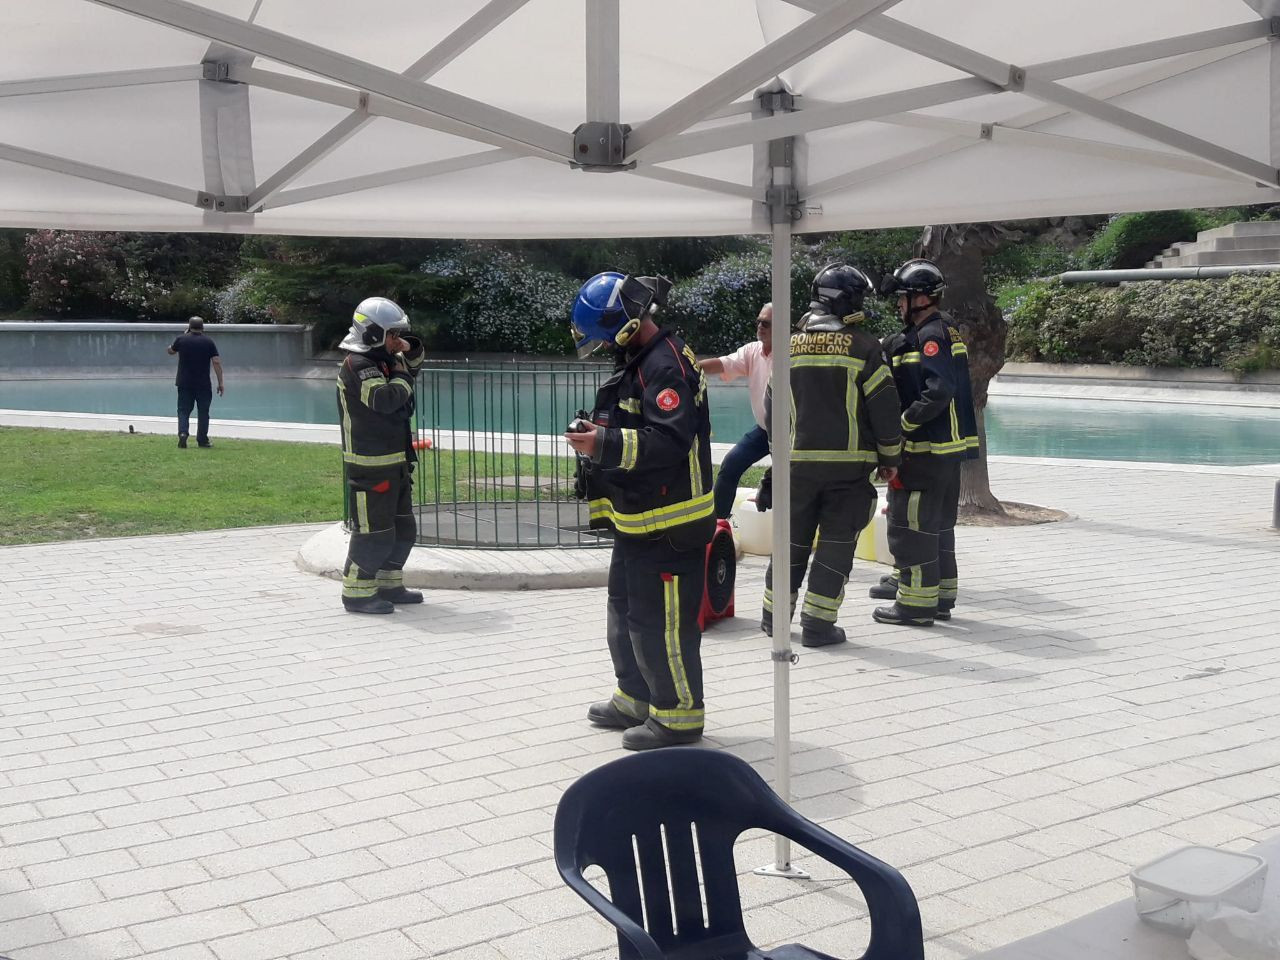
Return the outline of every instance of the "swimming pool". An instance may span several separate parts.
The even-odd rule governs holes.
[[[992,399],[986,419],[990,452],[997,455],[1229,465],[1280,463],[1280,411],[1275,410],[1093,400],[1058,400],[1001,396]],[[54,381],[0,381],[0,408],[11,409],[166,416],[174,413],[176,396],[172,383],[161,379],[83,379]],[[213,399],[212,417],[224,419],[317,423],[337,422],[333,379],[227,379],[227,396]],[[714,440],[731,444],[753,425],[746,388],[712,381],[711,392]],[[422,400],[419,409],[432,408],[441,429],[465,428],[477,405],[487,401],[458,387]],[[521,432],[548,431],[550,402],[529,401],[523,392],[517,404],[492,398],[487,402],[502,403],[504,422],[518,426]],[[563,419],[564,396],[554,402],[556,416]]]

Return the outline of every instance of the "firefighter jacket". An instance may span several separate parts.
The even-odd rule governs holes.
[[[349,352],[339,368],[337,395],[342,434],[343,461],[348,464],[366,467],[381,467],[413,462],[417,459],[412,443],[411,419],[414,412],[414,379],[423,359],[423,344],[415,337],[405,337],[413,345],[409,353],[393,356],[380,347],[365,353]]]
[[[897,466],[902,453],[899,400],[889,366],[885,363],[879,341],[857,325],[864,319],[860,312],[842,319],[810,311],[790,338],[792,418],[792,467],[813,476],[841,479],[850,476],[851,468],[865,476],[877,466]]]
[[[601,428],[601,441],[585,476],[591,528],[612,528],[616,536],[650,539],[666,536],[678,550],[707,545],[715,529],[710,448],[710,422],[706,382],[689,348],[671,332],[663,330],[636,352],[625,354],[618,370],[598,391],[590,419]]]
[[[884,341],[884,352],[891,365],[903,411],[901,418],[905,453],[960,459],[978,458],[979,448],[966,347],[951,318],[942,312],[935,312],[922,323],[893,334]]]

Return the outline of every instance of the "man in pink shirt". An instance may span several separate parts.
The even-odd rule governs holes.
[[[731,513],[738,484],[745,471],[769,453],[769,442],[766,430],[765,394],[771,377],[771,348],[770,339],[773,316],[772,303],[766,303],[760,310],[756,327],[757,339],[745,344],[731,355],[699,361],[700,368],[707,374],[719,374],[722,380],[731,381],[743,376],[748,378],[749,397],[756,425],[741,438],[723,460],[714,487],[715,514],[719,518],[727,518]]]

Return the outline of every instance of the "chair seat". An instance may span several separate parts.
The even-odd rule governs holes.
[[[922,930],[915,895],[899,872],[796,813],[740,758],[711,750],[662,750],[618,760],[591,771],[565,791],[556,812],[555,853],[558,871],[569,886],[618,930],[620,960],[837,960],[795,942],[764,951],[753,945],[745,928],[734,848],[745,831],[762,829],[786,838],[841,870],[856,883],[866,904],[873,937],[863,960],[924,960]],[[583,877],[589,866],[601,868],[608,882],[608,895]]]
[[[838,960],[830,956],[797,943],[793,943],[779,946],[767,951],[756,949],[749,952],[750,960]]]
[[[839,960],[826,954],[811,949],[801,944],[793,943],[778,946],[770,950],[763,950],[753,947],[746,950],[734,950],[721,953],[697,953],[698,960]],[[672,960],[679,960],[680,955],[676,954]]]

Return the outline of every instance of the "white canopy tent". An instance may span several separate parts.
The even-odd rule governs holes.
[[[638,0],[203,0],[10,0],[0,5],[0,227],[448,237],[592,237],[772,232],[774,247],[774,303],[787,303],[791,232],[1277,201],[1280,118],[1274,101],[1278,0]],[[779,790],[788,793],[788,642],[775,638]],[[784,439],[775,447],[775,561],[786,569],[789,451]],[[789,384],[785,323],[774,327],[777,389]],[[776,406],[774,435],[786,438],[785,405]],[[779,592],[776,618],[787,623],[786,591]],[[790,866],[781,841],[776,866]]]

